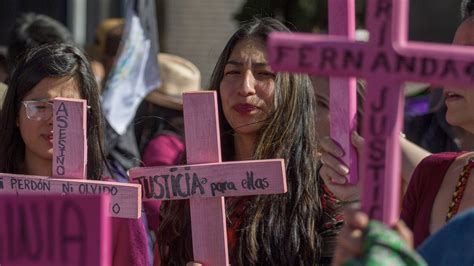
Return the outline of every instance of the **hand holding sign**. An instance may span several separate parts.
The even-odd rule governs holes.
[[[402,125],[404,96],[401,87],[405,81],[423,82],[438,85],[450,84],[465,87],[472,85],[474,74],[474,51],[466,47],[410,42],[407,39],[408,0],[367,0],[366,24],[371,36],[368,43],[354,42],[346,37],[334,36],[317,36],[305,34],[292,34],[276,33],[269,38],[268,45],[269,60],[274,70],[282,70],[298,72],[307,72],[317,75],[347,76],[359,76],[367,80],[367,88],[363,134],[366,140],[365,147],[363,177],[364,175],[364,191],[362,195],[362,208],[371,217],[392,225],[398,220],[400,189],[400,158],[399,135]]]

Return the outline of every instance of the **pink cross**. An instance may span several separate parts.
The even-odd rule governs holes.
[[[141,217],[141,189],[139,185],[123,183],[88,180],[85,179],[86,175],[87,157],[86,121],[87,113],[87,104],[85,100],[77,100],[62,98],[58,98],[54,99],[53,118],[53,178],[42,176],[21,175],[4,173],[0,173],[0,195],[7,194],[27,195],[32,194],[63,194],[99,195],[103,194],[110,195],[110,201],[109,214],[114,217],[131,218],[135,219]]]
[[[189,92],[183,94],[183,100],[187,162],[192,165],[186,165],[166,167],[155,167],[135,168],[130,170],[130,179],[134,182],[142,183],[144,200],[159,200],[190,199],[190,207],[192,227],[192,235],[194,260],[205,265],[229,265],[224,197],[283,193],[287,192],[284,163],[282,159],[251,161],[222,162],[216,92]]]
[[[269,38],[268,45],[270,63],[275,70],[284,70],[296,72],[307,72],[313,74],[346,77],[358,76],[367,80],[367,88],[363,132],[366,140],[365,145],[363,179],[362,208],[373,218],[381,220],[389,225],[398,220],[400,189],[400,158],[399,133],[402,129],[403,107],[404,99],[401,87],[405,81],[424,82],[440,85],[470,86],[474,80],[474,50],[468,47],[412,42],[407,41],[408,7],[408,0],[367,0],[366,22],[370,35],[370,41],[366,43],[352,41],[346,37],[303,34],[293,34],[275,33]]]

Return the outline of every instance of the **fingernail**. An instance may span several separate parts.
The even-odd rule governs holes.
[[[343,171],[346,176],[349,172],[349,168],[345,166],[341,166],[341,168]]]
[[[344,184],[348,181],[345,179],[341,181],[335,180],[337,179],[330,178],[331,183],[339,185],[340,185]]]

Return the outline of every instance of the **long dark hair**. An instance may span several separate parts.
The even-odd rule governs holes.
[[[236,205],[244,206],[240,225],[237,231],[237,246],[231,252],[231,265],[315,265],[320,255],[321,240],[318,234],[322,213],[317,173],[316,142],[313,108],[314,94],[309,78],[305,75],[282,73],[277,73],[275,84],[274,109],[263,124],[260,134],[260,138],[254,150],[253,159],[285,158],[288,189],[287,194],[249,197],[234,204],[227,204],[226,208],[229,216],[237,207]],[[165,202],[162,211],[163,221],[159,231],[159,239],[161,262],[165,265],[183,265],[192,259],[190,221],[186,201]],[[230,39],[219,58],[211,78],[210,87],[218,92],[224,73],[224,68],[233,49],[239,41],[250,38],[254,38],[265,42],[270,32],[289,30],[282,24],[272,18],[255,19],[242,26]],[[219,109],[223,155],[223,160],[232,160],[234,156],[233,130],[225,119],[219,96]]]
[[[43,79],[49,77],[70,77],[75,80],[82,98],[86,100],[90,108],[87,113],[88,124],[87,129],[88,152],[87,175],[89,179],[100,179],[102,174],[104,159],[102,150],[103,128],[98,88],[87,59],[79,49],[73,46],[64,44],[47,44],[33,49],[26,54],[18,63],[11,77],[10,83],[4,100],[4,104],[0,114],[0,123],[2,127],[0,134],[0,172],[9,173],[21,173],[24,160],[25,144],[21,136],[20,131],[16,124],[16,120],[19,114],[22,99]]]

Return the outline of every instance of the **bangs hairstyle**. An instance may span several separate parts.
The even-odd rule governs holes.
[[[317,165],[315,127],[313,108],[314,94],[308,75],[292,74],[280,72],[276,74],[275,84],[274,109],[262,123],[258,143],[254,149],[253,160],[264,159],[281,158],[285,159],[288,192],[284,194],[247,197],[236,200],[226,200],[226,208],[228,215],[232,215],[232,210],[244,206],[240,225],[236,232],[237,242],[235,249],[230,251],[231,265],[315,265],[319,259],[321,247],[321,239],[318,233],[322,216],[322,207],[320,199],[320,181],[317,176]],[[183,265],[192,260],[192,251],[190,243],[191,235],[188,201],[169,201],[164,203],[162,211],[163,219],[159,232],[161,261],[166,265]],[[245,24],[232,36],[223,50],[217,62],[210,81],[210,88],[218,93],[224,74],[224,68],[235,46],[242,40],[255,39],[265,43],[270,32],[290,32],[283,24],[273,18],[262,18],[253,20]],[[219,94],[218,103],[221,130],[222,156],[224,161],[233,160],[235,155],[233,130],[225,119]]]
[[[3,128],[0,132],[0,172],[9,173],[21,173],[23,169],[25,146],[19,128],[16,123],[24,97],[44,78],[57,78],[68,77],[73,78],[82,98],[86,100],[90,108],[87,112],[87,144],[88,150],[87,173],[88,179],[99,180],[102,174],[104,159],[102,146],[103,132],[103,125],[97,84],[91,70],[88,60],[78,48],[65,44],[46,44],[30,50],[19,62],[13,72],[0,115],[0,123]]]

